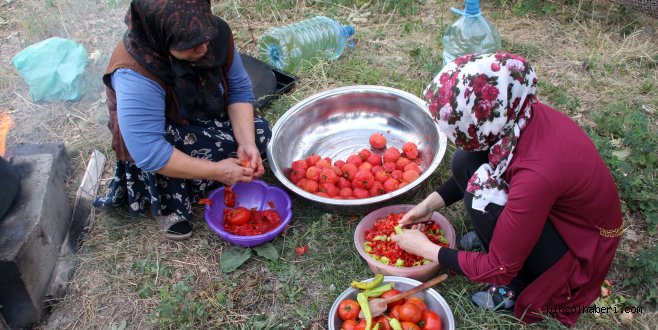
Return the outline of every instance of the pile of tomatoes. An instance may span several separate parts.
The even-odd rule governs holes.
[[[407,252],[401,249],[396,242],[391,240],[390,236],[395,233],[395,227],[398,226],[398,222],[404,214],[404,213],[392,213],[384,218],[379,219],[374,223],[373,227],[365,232],[364,251],[380,262],[388,265],[400,267],[411,267],[421,265],[429,261],[421,257]],[[424,233],[430,241],[441,246],[448,247],[449,243],[445,237],[443,231],[438,223],[433,222],[425,227]]]
[[[248,209],[244,207],[237,207],[233,208],[224,208],[224,225],[223,227],[225,231],[235,235],[246,236],[251,236],[260,235],[271,231],[278,227],[281,223],[280,215],[276,211],[271,209],[267,210],[259,211],[255,209]]]
[[[386,148],[386,140],[384,136],[375,132],[370,138],[370,145],[372,150],[364,149],[355,154],[348,156],[346,160],[339,160],[333,161],[330,157],[322,158],[318,155],[314,155],[292,162],[288,177],[294,184],[306,191],[323,197],[339,199],[356,199],[372,197],[387,193],[403,187],[415,180],[421,175],[419,152],[416,144],[412,142],[405,142],[401,149],[394,147]]]
[[[398,321],[402,330],[438,330],[442,329],[442,321],[439,315],[435,312],[429,309],[423,300],[413,296],[409,298],[388,304],[386,312],[380,316],[373,318],[371,329],[379,323],[379,330],[393,330],[390,319],[394,318]],[[343,322],[340,328],[342,330],[365,330],[367,325],[365,319],[359,319],[358,316],[361,309],[357,301],[348,298],[341,301],[338,307],[338,315]],[[392,289],[382,294],[379,298],[389,298],[401,292],[396,289]]]

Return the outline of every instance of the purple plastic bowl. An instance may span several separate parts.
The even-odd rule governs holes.
[[[274,186],[270,186],[264,182],[259,180],[255,180],[247,183],[240,182],[232,186],[233,191],[237,194],[236,202],[236,206],[241,206],[249,209],[254,208],[260,211],[265,210],[272,209],[277,211],[281,218],[281,223],[278,227],[271,231],[261,235],[251,236],[243,236],[230,234],[223,229],[224,220],[223,218],[225,206],[224,201],[224,187],[219,188],[211,192],[208,198],[212,200],[212,205],[206,205],[206,209],[204,217],[208,226],[222,238],[227,241],[233,244],[245,247],[252,247],[274,240],[292,219],[291,200],[288,194],[280,188]],[[270,207],[269,202],[274,206]]]

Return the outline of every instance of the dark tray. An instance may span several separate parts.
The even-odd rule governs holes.
[[[252,82],[253,91],[256,98],[253,106],[257,109],[262,109],[266,107],[277,97],[289,91],[294,85],[297,78],[284,72],[270,66],[264,62],[245,54],[240,54],[244,67]]]
[[[276,78],[276,88],[273,94],[270,94],[262,97],[254,102],[254,107],[257,109],[262,109],[266,107],[277,97],[291,90],[295,83],[298,78],[289,74],[274,68],[270,67],[274,74]]]

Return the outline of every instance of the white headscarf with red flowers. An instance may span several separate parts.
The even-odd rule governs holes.
[[[484,212],[485,207],[490,203],[506,205],[509,186],[502,177],[514,155],[514,150],[522,131],[531,117],[531,106],[536,100],[536,76],[534,71],[522,56],[500,52],[495,54],[469,55],[459,57],[442,69],[425,91],[425,96],[429,104],[429,109],[441,129],[458,147],[467,151],[488,151],[489,162],[480,166],[468,182],[467,191],[473,194],[473,208]]]

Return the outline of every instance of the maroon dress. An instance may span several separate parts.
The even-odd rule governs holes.
[[[513,159],[503,177],[510,183],[508,200],[497,222],[488,253],[458,251],[459,267],[470,280],[503,285],[509,283],[516,275],[536,243],[547,219],[550,218],[556,229],[569,248],[566,254],[552,267],[525,288],[517,298],[514,311],[516,316],[529,323],[541,320],[544,315],[550,315],[566,325],[573,325],[583,309],[591,304],[600,294],[600,287],[608,271],[620,240],[617,229],[622,227],[621,206],[615,183],[612,176],[589,137],[578,125],[565,115],[541,103],[534,103],[533,108],[533,117],[521,136]]]

